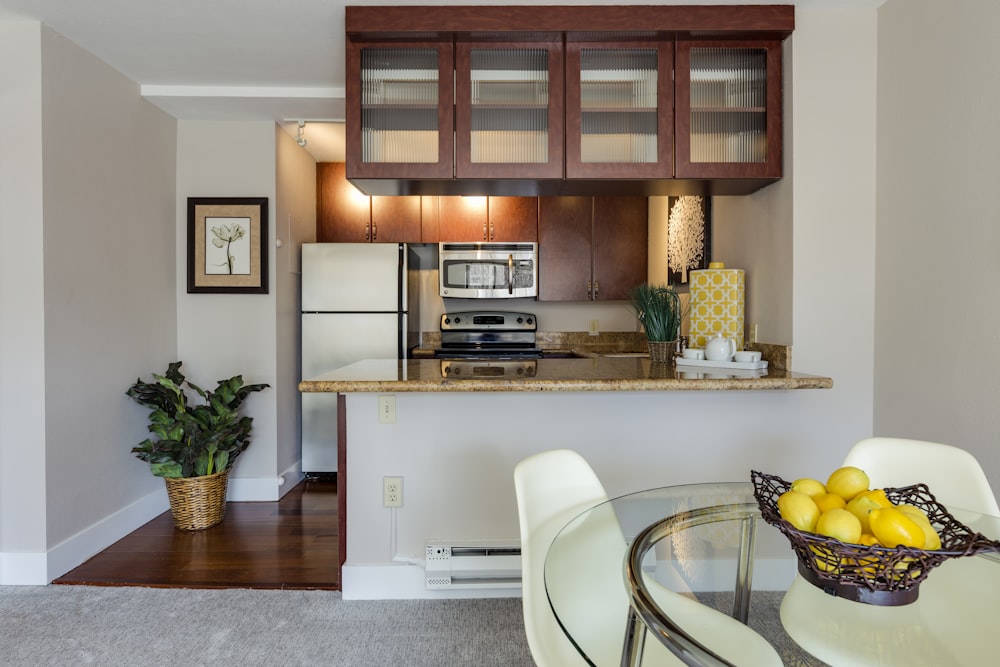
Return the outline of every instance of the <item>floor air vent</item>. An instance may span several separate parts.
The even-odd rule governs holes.
[[[521,546],[508,543],[477,541],[429,541],[426,545],[425,557],[426,589],[462,588],[510,588],[521,587]]]

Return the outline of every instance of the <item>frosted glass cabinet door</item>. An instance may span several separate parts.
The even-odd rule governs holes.
[[[456,175],[460,178],[479,177],[504,178],[561,178],[563,174],[563,54],[561,41],[458,43],[456,47]]]
[[[671,178],[673,174],[673,134],[672,41],[601,43],[573,41],[567,43],[567,98],[566,157],[568,178]]]
[[[675,168],[677,178],[778,178],[782,171],[781,132],[782,123],[781,64],[781,44],[777,41],[736,42],[732,41],[678,41],[676,52],[676,136],[677,146]]]
[[[346,110],[347,146],[347,177],[451,178],[453,174],[453,53],[451,42],[405,43],[349,42],[347,52],[347,106]]]

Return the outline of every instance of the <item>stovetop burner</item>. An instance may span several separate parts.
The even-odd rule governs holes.
[[[539,359],[543,353],[535,347],[536,318],[531,313],[495,311],[470,311],[443,314],[441,318],[441,348],[435,351],[435,357],[445,359],[484,360],[492,359],[496,360],[507,359],[512,360]]]

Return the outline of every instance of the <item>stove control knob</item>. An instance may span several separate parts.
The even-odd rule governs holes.
[[[461,322],[461,318],[459,317],[455,317],[454,320],[455,324],[459,324]]]
[[[516,321],[517,321],[518,324],[522,324],[524,322],[523,318],[519,316]]]
[[[446,325],[451,323],[451,319],[447,317],[445,317],[444,322]]]
[[[535,322],[534,321],[532,317],[529,317],[527,320],[527,324],[530,325],[531,325]]]

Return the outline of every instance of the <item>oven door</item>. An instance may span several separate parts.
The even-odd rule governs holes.
[[[529,298],[537,296],[537,243],[440,243],[439,248],[439,284],[441,296],[455,298]]]

